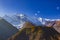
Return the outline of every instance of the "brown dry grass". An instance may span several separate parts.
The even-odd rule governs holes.
[[[51,27],[52,28],[48,27],[50,28],[46,27],[38,26],[37,27],[32,24],[28,22],[24,24],[24,27],[19,31],[21,32],[16,33],[16,34],[9,38],[7,39],[10,40],[60,40],[60,34]]]

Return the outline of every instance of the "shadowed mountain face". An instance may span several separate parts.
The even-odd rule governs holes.
[[[6,40],[17,32],[19,31],[16,29],[16,28],[6,21],[4,19],[0,18],[0,40]]]
[[[56,31],[60,33],[60,21],[56,21],[54,25],[53,26],[53,27]]]
[[[46,27],[39,26],[35,26],[31,23],[30,22],[26,22],[23,27],[20,31],[21,32],[16,33],[16,34],[9,38],[7,39],[10,40],[60,40],[60,35],[54,28],[45,26]]]
[[[48,28],[49,27],[53,26],[54,23],[55,25],[55,21],[46,21],[45,24]]]
[[[60,21],[48,21],[44,24],[48,27],[53,27],[56,31],[60,33]]]

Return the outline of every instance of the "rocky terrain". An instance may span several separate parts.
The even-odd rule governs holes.
[[[56,28],[52,27],[56,24],[57,25],[60,24],[60,23],[56,22],[55,24],[50,27],[44,26],[45,27],[41,26],[36,26],[33,24],[29,22],[26,22],[24,25],[24,26],[19,32],[12,36],[13,37],[8,38],[8,40],[60,40],[60,33],[58,32],[56,32],[58,31],[54,29]],[[58,26],[56,26],[56,27],[57,27]]]

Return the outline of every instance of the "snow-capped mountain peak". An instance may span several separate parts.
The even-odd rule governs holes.
[[[24,18],[25,15],[23,14],[19,14],[15,15],[21,17],[19,18]]]
[[[41,24],[45,24],[45,20],[43,18],[39,17],[37,20],[41,22]]]
[[[26,21],[28,21],[38,26],[41,25],[46,25],[53,22],[54,23],[56,21],[60,21],[60,19],[50,19],[38,17],[39,18],[34,17],[36,18],[32,17],[32,18],[23,14],[17,14],[15,15],[9,16],[5,15],[3,18],[14,26],[19,29],[21,28]]]
[[[39,16],[38,21],[39,21],[43,24],[41,25],[46,25],[50,24],[51,25],[56,21],[60,21],[60,19],[50,19],[44,18],[44,19],[40,17]]]

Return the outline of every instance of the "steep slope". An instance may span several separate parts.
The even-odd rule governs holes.
[[[60,33],[60,20],[58,21],[56,21],[54,25],[53,26],[53,27],[56,31]]]
[[[53,27],[56,31],[60,33],[60,20],[55,20],[57,21],[47,21],[45,22],[45,26],[49,27]]]
[[[38,17],[39,18],[34,17],[30,17],[26,15],[22,14],[20,14],[16,15],[18,14],[10,16],[5,15],[3,18],[11,24],[18,29],[22,28],[24,23],[27,22],[27,21],[33,23],[31,24],[35,24],[35,26],[46,26],[50,27],[57,21],[59,20],[57,19],[50,19]]]
[[[18,29],[17,29],[9,23],[3,19],[1,17],[0,19],[0,40],[7,40],[7,38],[8,38],[17,32],[18,32]]]
[[[11,17],[7,15],[6,14],[3,18],[15,27],[18,28],[18,26],[20,23],[20,18],[19,20],[16,16],[12,17],[11,15]]]
[[[38,26],[38,27],[29,22],[27,22],[23,25],[25,26],[20,30],[21,31],[17,33],[8,39],[9,40],[60,40],[59,37],[60,39],[59,35],[60,37],[60,35],[54,28],[50,27],[46,27]]]
[[[27,16],[28,15],[20,14],[19,15],[15,14],[17,15],[13,15],[11,16],[5,15],[3,18],[7,21],[18,29],[20,29],[26,21],[28,21],[38,26],[39,25],[41,25],[41,21],[40,23],[36,18]]]
[[[49,27],[53,26],[53,23],[54,25],[56,21],[46,21],[44,25]]]
[[[7,21],[18,29],[20,29],[27,20],[28,22],[27,16],[26,18],[24,14],[18,14],[20,15],[15,14],[17,15],[13,15],[11,16],[5,15],[3,18]]]

